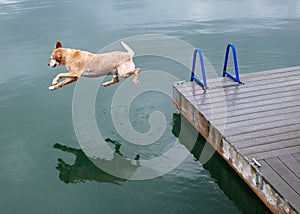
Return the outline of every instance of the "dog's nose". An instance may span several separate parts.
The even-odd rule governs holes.
[[[48,63],[48,66],[50,66],[50,63]]]

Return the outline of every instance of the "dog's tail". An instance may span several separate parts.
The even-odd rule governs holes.
[[[135,53],[134,52],[125,42],[121,41],[122,46],[128,51],[128,54],[132,57],[133,57]]]

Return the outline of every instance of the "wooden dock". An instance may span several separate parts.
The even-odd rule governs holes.
[[[227,77],[208,80],[208,90],[203,90],[201,86],[194,82],[179,82],[173,84],[173,99],[175,105],[181,113],[206,139],[239,175],[268,207],[274,213],[300,213],[300,66],[240,75],[241,81],[245,84],[238,84]]]

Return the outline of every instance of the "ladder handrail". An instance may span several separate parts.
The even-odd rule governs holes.
[[[209,87],[207,87],[206,75],[205,70],[203,57],[201,49],[197,48],[194,50],[193,59],[192,69],[190,81],[194,81],[201,85],[204,90]],[[202,81],[198,78],[195,75],[195,69],[197,53],[198,53],[201,65],[201,68],[203,81]]]
[[[223,77],[227,76],[234,80],[235,81],[239,83],[243,83],[240,80],[239,75],[239,71],[238,67],[237,56],[235,46],[231,43],[229,43],[226,48],[226,52],[224,62],[223,70],[222,75]],[[235,76],[233,76],[229,71],[228,73],[227,68],[229,53],[231,47],[233,54],[234,65],[235,71]]]

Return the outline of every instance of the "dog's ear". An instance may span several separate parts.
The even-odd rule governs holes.
[[[62,43],[61,42],[57,40],[56,43],[56,50],[58,48],[62,48]]]
[[[57,62],[61,64],[63,59],[63,50],[61,49],[56,49],[55,51],[54,58]]]

